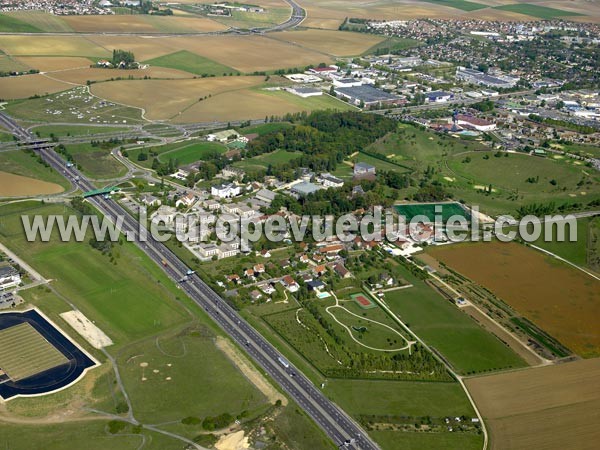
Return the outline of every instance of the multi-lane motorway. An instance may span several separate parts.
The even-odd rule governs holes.
[[[377,450],[378,446],[369,438],[361,427],[336,405],[324,396],[322,392],[304,375],[290,363],[280,363],[281,354],[216,293],[195,274],[187,276],[189,268],[163,244],[155,240],[150,235],[144,243],[139,237],[146,230],[115,201],[101,197],[90,197],[89,202],[108,218],[123,217],[122,231],[129,240],[133,240],[155,263],[162,267],[169,277],[193,300],[243,349],[312,418],[337,445],[351,449]],[[50,148],[40,148],[39,152],[43,159],[58,172],[69,179],[71,183],[83,191],[89,191],[96,188],[82,173],[73,168],[66,169],[66,162]],[[0,122],[21,139],[36,139],[35,136],[20,127],[9,117],[0,112]]]

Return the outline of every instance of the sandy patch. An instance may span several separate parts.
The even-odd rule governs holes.
[[[455,181],[455,178],[453,178],[445,176],[444,178],[446,181],[453,182]]]
[[[237,432],[226,435],[223,435],[215,445],[216,450],[242,450],[250,448],[248,437],[244,437],[244,431],[242,430]]]
[[[216,345],[238,368],[248,379],[251,383],[267,397],[270,402],[274,404],[277,400],[281,400],[283,405],[287,405],[287,398],[273,387],[261,373],[250,363],[246,357],[227,340],[221,337],[216,337]]]
[[[95,348],[99,349],[113,344],[113,341],[100,329],[85,316],[82,312],[73,310],[60,314],[61,317],[79,334],[89,343]]]
[[[477,190],[488,190],[489,186],[479,185],[474,185],[473,188]],[[492,192],[497,192],[497,190],[496,189],[492,187]]]
[[[31,178],[0,171],[0,197],[14,197],[56,194],[62,192],[64,190],[60,185]]]

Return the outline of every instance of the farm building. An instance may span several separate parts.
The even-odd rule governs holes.
[[[359,85],[361,86],[345,87],[340,87],[334,88],[336,94],[341,97],[356,105],[364,104],[364,106],[369,107],[381,104],[397,104],[403,101],[403,100],[394,95],[369,85]]]

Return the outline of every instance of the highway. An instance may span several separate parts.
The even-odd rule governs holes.
[[[166,272],[168,276],[220,326],[284,391],[317,423],[336,445],[350,449],[375,450],[379,448],[367,435],[361,427],[336,405],[325,397],[321,391],[311,383],[309,379],[290,363],[285,365],[280,362],[281,354],[200,278],[197,274],[187,275],[189,268],[163,244],[155,240],[147,233],[148,239],[144,242],[138,238],[147,231],[115,201],[101,197],[90,197],[89,202],[107,217],[115,221],[115,217],[123,217],[122,231],[128,240],[133,241],[156,263]],[[43,147],[38,151],[43,159],[75,186],[85,192],[97,188],[82,173],[73,168],[66,169],[66,162],[52,149]],[[19,138],[33,140],[38,138],[23,129],[4,113],[0,113],[0,122]]]

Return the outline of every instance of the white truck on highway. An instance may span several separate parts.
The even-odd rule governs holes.
[[[283,357],[279,357],[278,360],[281,365],[285,368],[289,368],[290,366],[289,362],[284,358]]]

